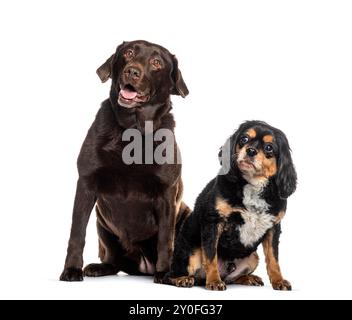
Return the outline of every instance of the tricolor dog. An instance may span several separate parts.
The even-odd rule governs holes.
[[[261,121],[249,121],[242,124],[229,140],[229,171],[225,174],[220,174],[208,184],[198,197],[193,213],[186,220],[177,238],[172,262],[171,271],[165,278],[165,282],[181,287],[192,287],[195,283],[200,284],[205,283],[207,289],[214,290],[226,290],[226,284],[236,284],[260,286],[264,283],[260,278],[252,274],[258,265],[258,256],[256,252],[259,243],[263,245],[268,274],[273,288],[277,290],[291,290],[291,284],[282,277],[278,259],[278,249],[281,230],[280,223],[286,212],[287,199],[296,189],[296,172],[291,157],[288,140],[283,132]]]

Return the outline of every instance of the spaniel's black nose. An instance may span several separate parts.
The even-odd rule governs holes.
[[[258,153],[256,149],[252,148],[247,148],[246,152],[249,157],[254,157]]]

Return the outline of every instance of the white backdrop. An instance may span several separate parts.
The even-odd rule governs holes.
[[[299,0],[293,1],[144,1],[140,0],[128,1],[27,1],[13,0],[0,3],[0,125],[1,167],[0,292],[0,298],[82,298],[141,299],[248,299],[351,298],[351,237],[352,211],[350,206],[351,192],[351,172],[350,109],[352,102],[352,5],[350,1]],[[71,213],[77,176],[75,162],[82,142],[100,104],[108,96],[109,84],[101,84],[95,73],[96,68],[110,56],[121,41],[143,39],[161,44],[177,55],[190,95],[185,99],[173,97],[177,139],[183,155],[183,175],[185,187],[185,201],[192,206],[196,197],[204,186],[218,171],[217,153],[220,146],[242,121],[252,119],[264,120],[282,129],[289,138],[299,178],[298,191],[290,198],[281,241],[280,260],[284,276],[293,283],[294,292],[275,292],[269,285],[263,258],[257,273],[267,282],[265,288],[247,288],[233,285],[224,292],[208,292],[202,288],[182,289],[152,284],[152,278],[123,276],[86,280],[81,283],[65,283],[57,281],[63,267],[71,220]],[[97,239],[93,213],[89,226],[84,257],[86,263],[97,262]]]

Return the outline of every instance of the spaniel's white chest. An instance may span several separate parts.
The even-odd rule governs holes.
[[[244,223],[238,229],[240,237],[240,241],[244,246],[249,247],[256,243],[259,239],[263,237],[267,230],[273,226],[275,218],[274,216],[267,213],[270,207],[265,200],[261,198],[261,193],[263,189],[263,186],[255,186],[248,184],[244,187],[243,194],[243,203],[246,209],[241,213]]]

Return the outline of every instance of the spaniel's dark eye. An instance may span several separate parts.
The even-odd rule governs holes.
[[[159,59],[155,58],[151,60],[151,62],[152,66],[156,69],[160,69],[162,66],[161,61]]]
[[[132,49],[128,49],[124,54],[124,57],[127,59],[131,59],[134,55],[134,51]]]
[[[243,136],[240,140],[239,143],[242,148],[246,143],[250,142],[249,141],[249,138],[247,136]]]
[[[266,144],[264,148],[265,152],[269,154],[273,152],[273,146],[269,144]]]

